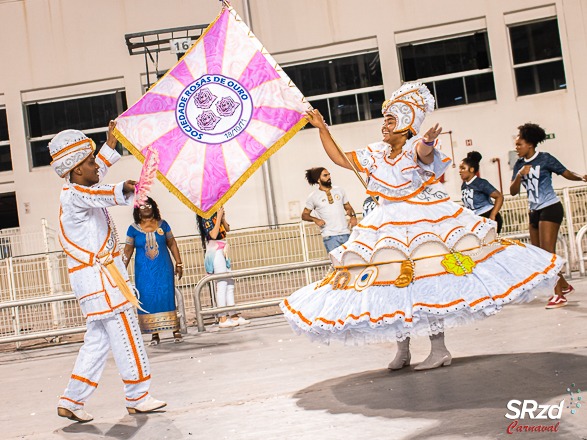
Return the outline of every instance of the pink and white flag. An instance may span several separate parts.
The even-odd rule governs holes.
[[[228,200],[255,170],[306,124],[305,111],[311,108],[301,93],[232,8],[226,4],[220,14],[178,63],[170,70],[135,104],[118,117],[115,135],[127,149],[142,162],[149,149],[156,150],[159,157],[157,177],[173,193],[189,207],[206,218]]]

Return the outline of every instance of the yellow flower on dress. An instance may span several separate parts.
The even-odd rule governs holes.
[[[164,235],[164,232],[162,228],[159,228],[156,230],[159,235]]]
[[[453,252],[444,256],[444,258],[441,262],[442,266],[446,269],[447,272],[457,276],[462,276],[472,272],[476,264],[470,256],[463,255],[459,252]]]

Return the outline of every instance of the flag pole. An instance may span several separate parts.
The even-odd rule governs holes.
[[[330,132],[328,125],[327,126],[331,139],[339,152],[344,158],[350,166],[356,176],[362,184],[366,190],[368,189],[366,181],[362,177],[357,169],[355,165],[348,157],[334,138]],[[376,197],[371,197],[378,206],[379,203]],[[310,106],[312,111],[315,109],[311,106]]]
[[[359,173],[355,165],[348,157],[336,141],[331,134],[331,137],[335,145],[338,150],[343,156],[349,165],[350,165],[356,176],[360,181],[363,185],[366,190],[367,188],[367,184],[366,182]]]
[[[350,166],[356,176],[363,185],[366,190],[367,188],[367,184],[365,180],[361,176],[354,163],[348,159],[345,153],[331,135],[333,142],[337,149],[342,155]],[[231,7],[229,0],[220,0],[224,7]],[[374,197],[372,197],[376,204],[379,204],[377,199]],[[311,110],[315,109],[310,105]],[[304,99],[304,101],[309,102]]]

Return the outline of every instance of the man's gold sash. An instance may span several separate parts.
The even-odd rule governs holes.
[[[149,313],[142,308],[138,299],[131,291],[127,283],[114,262],[114,259],[110,253],[97,255],[101,265],[107,270],[109,277],[118,288],[125,298],[136,308],[146,313]]]

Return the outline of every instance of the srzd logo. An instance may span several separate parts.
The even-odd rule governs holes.
[[[517,419],[524,419],[527,417],[531,420],[560,420],[562,416],[564,404],[564,398],[559,404],[553,405],[539,404],[534,400],[510,400],[507,405],[509,412],[505,414],[505,417],[514,421],[508,425],[506,432],[510,434],[522,432],[558,432],[560,421],[551,424],[529,425],[521,425]]]

